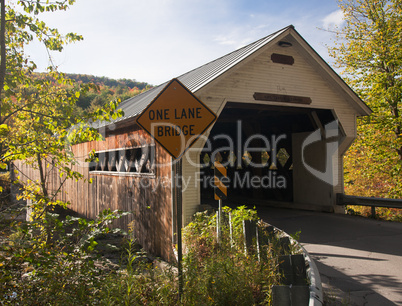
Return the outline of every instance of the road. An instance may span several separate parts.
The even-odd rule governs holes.
[[[315,261],[320,272],[325,297],[326,305],[365,305],[369,306],[402,305],[402,223],[398,223],[374,220],[355,216],[305,211],[264,207],[257,207],[259,215],[263,220],[291,234],[301,231],[299,240]]]

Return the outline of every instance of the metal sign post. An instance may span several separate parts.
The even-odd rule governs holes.
[[[176,190],[175,194],[177,219],[176,223],[177,227],[176,229],[177,235],[177,242],[178,264],[178,279],[179,291],[178,293],[180,302],[183,292],[183,282],[182,259],[182,237],[181,233],[182,227],[182,179],[181,175],[182,171],[182,162],[181,158],[176,161],[175,166],[175,170],[176,178],[173,180],[174,184],[173,188]]]

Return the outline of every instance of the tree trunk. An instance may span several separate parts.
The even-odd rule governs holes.
[[[6,65],[5,32],[5,23],[6,25],[5,16],[5,0],[0,0],[1,7],[0,10],[0,65],[0,124],[4,123],[3,122],[2,110],[3,102],[2,96],[6,71]],[[0,141],[0,154],[2,155],[4,154],[3,149],[3,145]]]
[[[48,214],[50,207],[48,204],[49,200],[48,191],[46,187],[46,176],[44,172],[45,170],[42,163],[42,158],[40,153],[38,153],[37,156],[37,160],[39,171],[41,189],[42,189],[43,196],[45,200],[44,207],[43,206],[44,219],[47,219],[45,226],[46,241],[46,245],[48,245],[51,243],[52,235],[52,223],[50,219],[49,221],[49,216]]]
[[[0,55],[1,59],[0,64],[0,123],[4,123],[2,121],[2,116],[1,112],[2,108],[2,94],[4,85],[4,81],[6,72],[6,64],[5,33],[5,23],[6,25],[5,16],[5,0],[0,0],[1,7],[0,12],[1,16],[0,17]]]

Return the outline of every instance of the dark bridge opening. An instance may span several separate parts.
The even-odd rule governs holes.
[[[328,123],[334,120],[333,111],[307,108],[268,106],[256,104],[227,103],[213,128],[201,154],[201,199],[203,204],[210,203],[214,200],[213,180],[214,172],[213,161],[218,160],[227,168],[228,202],[249,204],[253,202],[293,202],[293,165],[292,134],[296,133],[314,131]]]

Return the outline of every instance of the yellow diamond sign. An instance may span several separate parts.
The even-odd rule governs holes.
[[[181,157],[185,152],[208,128],[216,119],[216,114],[194,95],[180,82],[176,79],[172,79],[166,86],[141,114],[137,117],[137,123],[157,141],[173,158],[177,159]]]

